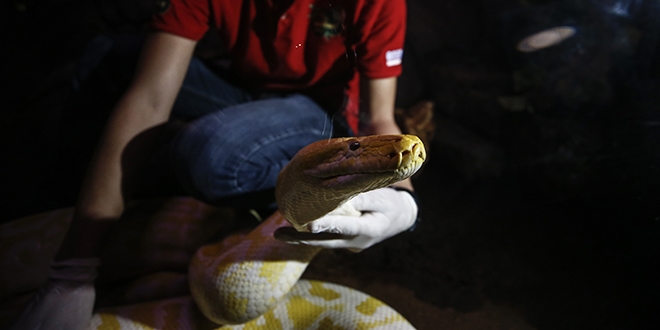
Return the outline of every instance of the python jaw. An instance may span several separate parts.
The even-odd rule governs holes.
[[[319,185],[328,188],[350,185],[362,185],[367,181],[372,182],[370,190],[385,186],[410,177],[420,168],[426,157],[424,146],[419,138],[413,135],[381,135],[352,138],[344,138],[332,152],[324,155],[325,159],[321,162],[321,156],[315,159],[319,160],[318,166],[305,170],[306,174],[318,180]]]

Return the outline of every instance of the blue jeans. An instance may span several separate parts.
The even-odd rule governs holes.
[[[253,93],[230,83],[213,72],[199,59],[193,57],[182,87],[173,107],[172,118],[187,122],[177,127],[173,138],[163,144],[151,166],[170,167],[184,192],[210,204],[228,204],[246,207],[258,207],[271,206],[275,199],[272,193],[279,172],[301,148],[315,141],[329,138],[335,135],[346,135],[351,133],[337,129],[331,116],[310,98],[301,94],[273,94],[257,96]],[[92,63],[78,69],[78,76],[80,85],[93,68],[118,42],[106,37],[97,37],[83,56],[81,63]],[[134,55],[140,49],[126,50],[142,43],[121,41],[122,52]]]
[[[184,190],[195,197],[210,203],[222,203],[222,199],[272,190],[280,171],[301,148],[313,142],[333,137],[333,122],[326,112],[311,99],[301,94],[294,94],[255,100],[245,91],[228,84],[208,70],[201,61],[193,59],[179,96],[173,109],[173,116],[197,117],[180,130],[173,142],[170,153],[173,169]]]

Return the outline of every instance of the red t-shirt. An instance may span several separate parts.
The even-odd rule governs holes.
[[[404,41],[406,12],[405,0],[171,0],[170,6],[164,13],[154,16],[152,28],[198,41],[210,28],[217,30],[231,56],[233,69],[241,79],[257,90],[268,91],[293,91],[307,94],[329,111],[342,111],[352,129],[357,133],[359,104],[359,74],[372,78],[386,78],[400,75]]]

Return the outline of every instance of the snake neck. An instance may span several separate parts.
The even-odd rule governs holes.
[[[278,208],[285,218],[298,230],[306,231],[305,227],[308,223],[317,219],[331,212],[357,194],[355,192],[347,193],[333,189],[319,189],[318,182],[308,182],[311,180],[301,180],[299,179],[294,187],[289,188],[283,187],[278,190],[277,198]]]

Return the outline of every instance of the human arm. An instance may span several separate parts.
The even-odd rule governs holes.
[[[362,76],[361,81],[361,107],[360,111],[367,115],[359,135],[390,134],[401,134],[401,130],[398,126],[395,120],[395,104],[396,96],[397,78],[393,77],[374,79]],[[410,190],[414,190],[410,179],[407,179],[393,185]]]
[[[82,185],[71,227],[56,258],[59,259],[97,257],[101,237],[109,224],[109,220],[117,220],[124,210],[124,202],[139,169],[153,142],[148,131],[167,121],[173,103],[184,78],[196,41],[161,32],[157,32],[147,36],[133,80],[113,110]],[[127,147],[131,147],[130,158],[126,157]]]
[[[168,120],[171,109],[182,83],[196,43],[195,41],[171,34],[156,32],[147,37],[132,83],[117,104],[110,118],[82,187],[76,209],[81,216],[93,219],[116,219],[124,210],[124,193],[131,188],[124,185],[132,181],[130,176],[135,176],[135,167],[139,167],[140,161],[127,161],[123,159],[129,143],[136,142],[138,136]],[[151,146],[147,143],[142,143],[135,148],[147,149]],[[140,156],[147,153],[132,151],[131,155]]]
[[[154,33],[147,37],[132,83],[113,110],[82,185],[70,228],[50,269],[47,282],[14,322],[10,329],[86,329],[90,320],[95,297],[93,282],[95,278],[102,238],[111,220],[119,219],[124,209],[124,201],[143,159],[139,159],[141,155],[147,154],[152,141],[146,132],[167,121],[175,98],[181,85],[195,45],[194,41],[163,33]],[[131,157],[138,156],[133,159],[125,159],[130,144]]]
[[[82,185],[79,198],[68,233],[49,271],[48,280],[14,322],[10,329],[87,329],[91,318],[95,297],[94,282],[102,238],[110,222],[119,218],[124,210],[124,201],[143,160],[139,156],[148,155],[153,141],[147,133],[167,120],[173,103],[184,77],[195,45],[194,41],[163,33],[155,33],[147,37],[133,81],[113,110]],[[130,156],[125,155],[130,148]]]

